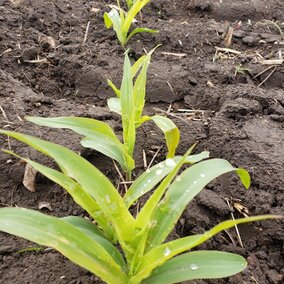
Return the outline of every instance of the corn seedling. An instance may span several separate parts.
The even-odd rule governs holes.
[[[105,26],[108,28],[114,27],[113,28],[122,47],[125,47],[130,38],[139,33],[145,32],[150,33],[155,33],[159,31],[145,28],[136,28],[129,32],[131,25],[135,19],[136,16],[150,0],[137,0],[135,1],[127,1],[127,6],[131,8],[126,12],[121,8],[118,0],[118,6],[112,8],[110,12],[104,12],[104,18]]]
[[[190,155],[192,148],[183,157],[175,156],[153,166],[142,174],[133,182],[124,196],[120,196],[115,187],[106,176],[84,158],[72,151],[62,146],[20,133],[0,129],[0,133],[21,141],[55,160],[59,167],[60,171],[45,166],[29,159],[20,157],[11,151],[6,152],[22,159],[48,178],[62,187],[71,195],[75,202],[85,209],[93,221],[73,216],[58,218],[46,215],[36,211],[22,208],[0,208],[0,230],[25,238],[38,244],[54,248],[75,263],[94,273],[104,281],[111,284],[170,283],[203,278],[219,278],[229,276],[241,271],[247,266],[244,258],[235,254],[216,251],[188,251],[204,242],[219,232],[227,229],[237,224],[277,217],[270,215],[259,216],[221,222],[210,230],[198,235],[193,235],[170,241],[166,240],[189,202],[211,181],[217,177],[227,172],[236,171],[246,188],[250,185],[250,178],[246,170],[233,168],[225,159],[208,159],[208,151],[195,155]],[[140,197],[154,190],[144,206],[134,218],[129,209]],[[180,173],[181,167],[186,164],[191,165]]]
[[[29,117],[26,119],[39,125],[57,128],[68,128],[85,137],[81,140],[81,144],[85,147],[93,148],[118,162],[123,170],[127,175],[127,179],[131,179],[131,172],[135,166],[133,155],[136,138],[136,132],[138,127],[145,121],[152,120],[164,133],[168,151],[167,157],[173,157],[180,138],[180,134],[178,129],[174,123],[168,118],[157,115],[151,117],[142,115],[145,102],[146,83],[147,77],[147,71],[151,56],[154,50],[151,50],[148,54],[144,55],[132,66],[126,52],[125,56],[123,72],[123,77],[120,90],[109,80],[109,84],[118,97],[109,99],[108,104],[109,108],[113,111],[120,114],[122,118],[123,136],[123,143],[121,143],[109,125],[98,120],[79,117],[65,117],[51,118]]]
[[[282,24],[279,24],[276,22],[269,20],[264,20],[264,23],[270,24],[272,26],[278,31],[280,36],[281,36],[281,39],[284,39],[284,32],[282,30],[280,25]]]
[[[239,64],[235,66],[235,70],[234,74],[235,78],[238,74],[242,74],[242,75],[246,74],[251,71],[251,69],[244,67],[240,64]]]

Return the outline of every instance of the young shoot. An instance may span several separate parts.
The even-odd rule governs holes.
[[[159,31],[146,28],[139,27],[134,29],[130,32],[131,25],[134,21],[136,16],[150,0],[138,0],[134,1],[127,1],[127,3],[129,10],[126,12],[121,8],[118,0],[118,7],[113,7],[110,12],[104,12],[104,18],[105,26],[108,28],[114,27],[113,28],[122,47],[124,47],[130,39],[136,34],[144,32],[151,33],[156,33]]]
[[[67,128],[72,130],[79,134],[84,136],[80,143],[85,147],[92,148],[117,161],[125,173],[128,180],[131,180],[131,173],[135,166],[133,157],[135,146],[137,128],[146,121],[152,120],[164,134],[168,151],[167,157],[174,157],[176,149],[179,143],[180,133],[177,127],[169,118],[157,115],[151,116],[143,116],[143,111],[145,103],[147,72],[153,50],[144,55],[135,62],[132,67],[126,51],[123,70],[123,77],[120,90],[109,80],[109,84],[115,92],[117,97],[109,99],[108,104],[110,110],[120,114],[122,118],[123,140],[123,144],[118,138],[109,125],[101,121],[94,119],[78,117],[65,117],[51,118],[27,117],[27,120],[42,126],[46,126],[56,128]]]

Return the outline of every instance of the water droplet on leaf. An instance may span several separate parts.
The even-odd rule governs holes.
[[[157,224],[157,220],[151,220],[150,225],[150,227],[155,227]]]
[[[177,176],[176,179],[177,182],[181,181],[181,176]]]
[[[198,265],[193,263],[193,264],[190,265],[191,270],[197,270],[199,268]]]
[[[200,177],[205,177],[206,175],[204,173],[200,173]]]
[[[161,175],[163,171],[160,169],[158,171],[157,169],[155,173],[157,174],[155,175]]]
[[[166,159],[165,164],[165,165],[169,167],[173,167],[176,166],[176,163],[173,159],[170,158]]]
[[[111,202],[111,200],[109,196],[110,195],[106,195],[105,199],[108,204],[112,203]]]
[[[171,251],[167,246],[164,251],[164,256],[169,256],[171,252]]]

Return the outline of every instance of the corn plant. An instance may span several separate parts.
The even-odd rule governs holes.
[[[151,120],[164,132],[168,153],[167,157],[173,157],[180,138],[180,134],[178,129],[174,123],[168,118],[159,115],[149,116],[143,116],[143,111],[145,103],[146,82],[147,78],[147,71],[151,56],[154,50],[138,59],[132,67],[127,52],[125,56],[123,72],[123,77],[120,90],[109,80],[108,82],[118,97],[109,99],[108,104],[111,110],[120,114],[122,118],[123,138],[122,144],[109,125],[98,120],[79,117],[65,117],[51,118],[27,117],[28,120],[39,125],[57,128],[67,128],[72,130],[81,135],[85,136],[80,143],[85,147],[92,148],[104,154],[118,162],[123,170],[127,175],[127,179],[131,179],[131,172],[135,166],[133,155],[136,139],[136,132],[138,127],[145,121]]]
[[[122,198],[108,178],[89,162],[74,152],[62,146],[27,135],[10,131],[0,130],[1,133],[21,141],[55,160],[60,170],[56,170],[45,166],[32,160],[20,157],[11,151],[5,151],[23,160],[51,180],[58,184],[70,194],[76,203],[86,210],[91,220],[73,216],[58,218],[46,215],[32,210],[20,208],[0,208],[0,230],[25,238],[38,244],[54,248],[72,261],[95,274],[108,284],[139,284],[156,283],[167,284],[194,279],[226,277],[242,271],[246,266],[246,262],[243,257],[230,253],[215,251],[189,251],[207,240],[219,232],[227,229],[237,224],[277,217],[270,215],[259,216],[227,221],[222,222],[206,232],[196,235],[192,235],[170,241],[166,240],[187,205],[210,181],[227,172],[236,171],[246,188],[250,185],[250,178],[246,170],[233,168],[226,160],[220,159],[203,160],[208,158],[208,151],[195,155],[190,155],[192,148],[183,157],[177,156],[170,158],[153,166],[142,174],[134,181]],[[134,217],[131,213],[130,208],[142,195],[154,191],[145,204]],[[188,167],[181,172],[181,167],[187,163]]]
[[[127,1],[127,3],[129,10],[126,12],[121,8],[118,0],[118,6],[112,8],[110,12],[104,12],[104,18],[105,26],[108,28],[114,27],[113,28],[122,47],[125,47],[130,38],[139,33],[145,32],[150,33],[155,33],[159,31],[146,28],[136,28],[129,32],[131,25],[135,19],[136,16],[150,0],[137,0],[135,1]]]

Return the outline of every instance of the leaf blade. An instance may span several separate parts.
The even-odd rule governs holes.
[[[149,233],[148,246],[152,246],[154,247],[163,242],[171,231],[187,205],[209,182],[221,175],[236,170],[228,161],[221,159],[210,159],[212,160],[203,161],[188,168],[181,174],[179,180],[176,180],[169,188],[164,198],[157,207],[152,217],[152,220],[156,220],[157,226],[153,227]]]
[[[34,123],[38,125],[50,127],[55,128],[64,128],[69,129],[81,135],[86,136],[81,141],[82,146],[92,148],[117,161],[126,172],[129,168],[133,170],[134,164],[134,160],[128,154],[125,150],[123,145],[116,136],[111,127],[107,124],[99,120],[81,117],[75,117],[72,116],[68,117],[57,117],[53,118],[31,117],[26,117],[27,120]]]
[[[126,270],[126,264],[122,256],[117,248],[109,241],[104,237],[100,229],[93,223],[83,218],[75,216],[67,216],[69,217],[64,217],[61,219],[71,224],[81,231],[85,234],[86,234],[93,239],[99,244],[103,247],[119,266],[123,268],[123,270]]]
[[[165,161],[163,161],[153,166],[138,177],[132,184],[124,196],[124,200],[128,208],[136,201],[142,196],[148,192],[156,186],[173,168],[165,166]],[[205,151],[195,155],[190,155],[186,160],[187,163],[196,163],[200,161],[209,157],[209,151]],[[177,156],[173,158],[175,163],[178,163],[182,156]],[[147,181],[151,180],[151,182]]]
[[[104,249],[103,247],[70,224],[64,221],[54,217],[48,216],[36,211],[20,208],[0,208],[0,229],[5,232],[16,235],[45,246],[53,247],[74,262],[79,265],[91,271],[106,281],[119,281],[120,283],[124,283],[126,276],[119,265],[118,265]]]
[[[173,121],[166,117],[156,115],[151,117],[151,118],[164,134],[168,151],[167,158],[171,158],[174,157],[176,149],[179,143],[180,139],[180,133],[178,128],[173,122]]]
[[[211,229],[202,234],[189,236],[168,242],[154,248],[144,255],[141,260],[141,264],[138,270],[133,278],[141,280],[146,278],[150,276],[152,270],[159,266],[163,264],[167,261],[175,256],[184,252],[190,250],[203,243],[218,233],[224,230],[231,228],[236,225],[251,222],[264,220],[269,219],[283,219],[283,216],[273,215],[263,215],[259,216],[256,216],[245,218],[224,221],[215,226]]]
[[[145,279],[142,283],[147,284],[153,283],[158,284],[165,284],[178,283],[184,281],[199,279],[211,279],[227,277],[238,273],[245,269],[247,265],[246,260],[241,256],[231,253],[215,251],[195,251],[178,256],[168,261],[163,265],[157,268],[149,278]]]
[[[104,214],[112,224],[115,230],[121,244],[128,252],[128,247],[127,243],[131,243],[133,231],[134,219],[126,207],[124,202],[114,186],[112,184],[103,174],[90,163],[79,155],[68,149],[62,146],[33,137],[28,135],[10,131],[0,130],[0,133],[7,135],[25,143],[48,156],[52,157],[57,163],[65,175],[67,175],[77,181],[96,201],[100,206]]]

